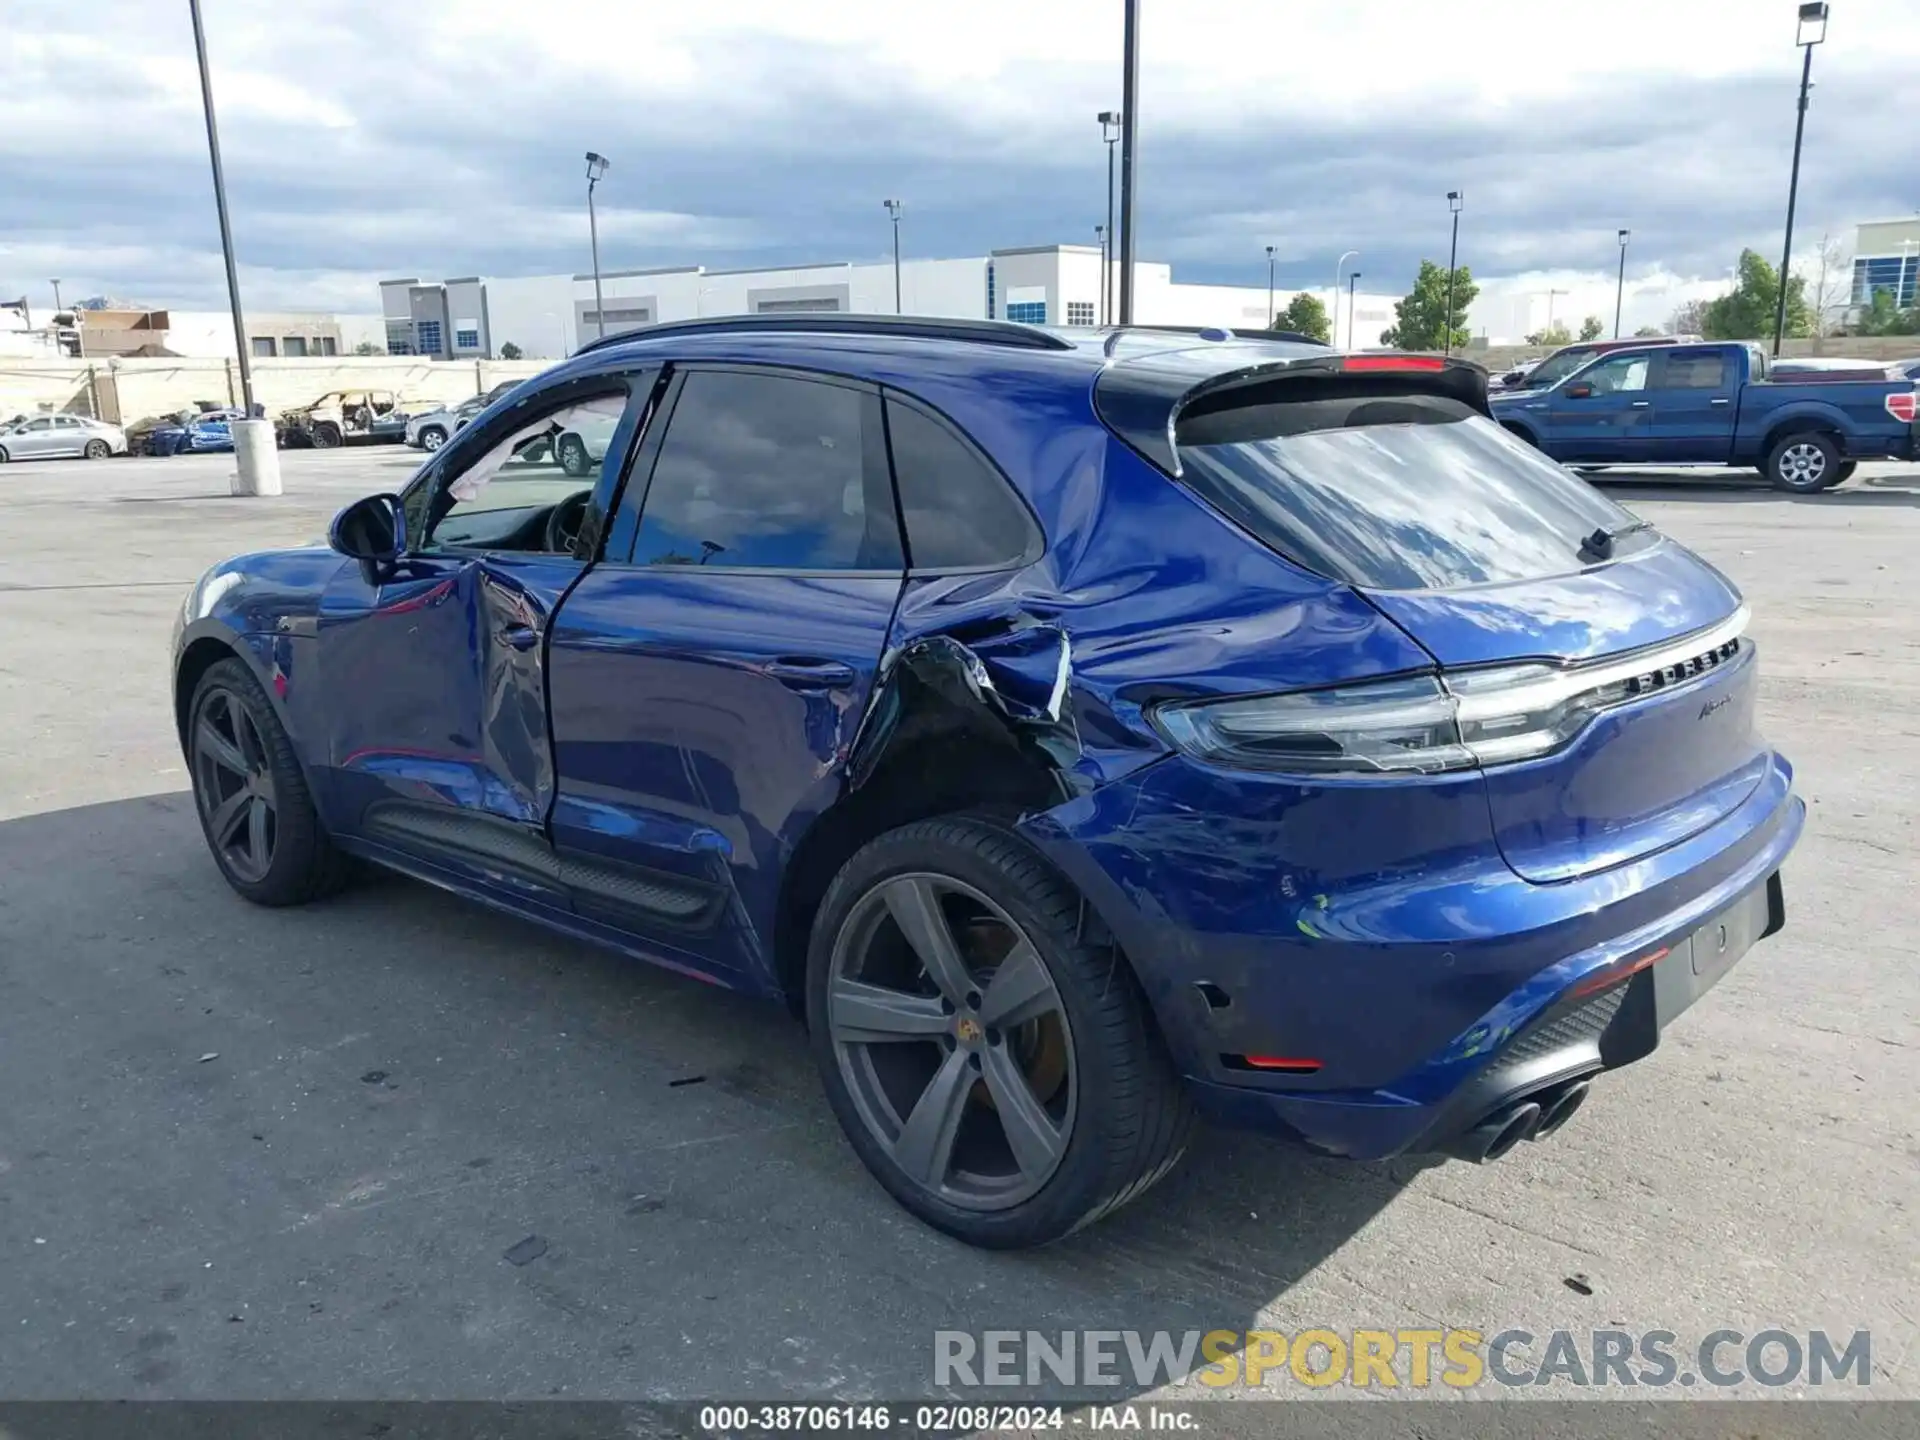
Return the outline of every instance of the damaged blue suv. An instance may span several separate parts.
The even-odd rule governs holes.
[[[216,566],[191,591],[174,644],[176,714],[208,845],[234,890],[271,906],[325,895],[359,857],[695,977],[786,1003],[804,1017],[830,1102],[862,1162],[915,1215],[976,1245],[1045,1243],[1137,1196],[1178,1161],[1198,1114],[1355,1160],[1434,1152],[1483,1161],[1565,1124],[1598,1075],[1649,1054],[1666,1026],[1785,918],[1779,871],[1803,824],[1788,764],[1755,733],[1756,658],[1741,597],[1723,575],[1492,423],[1478,367],[1416,355],[1347,355],[1275,338],[1128,329],[1066,337],[1006,323],[788,315],[664,325],[597,344],[496,402],[429,459],[405,490],[348,506],[324,547],[250,555]],[[570,434],[605,457],[584,475],[555,461]]]

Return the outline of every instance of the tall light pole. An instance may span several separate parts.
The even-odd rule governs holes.
[[[1617,231],[1619,250],[1619,265],[1616,295],[1616,313],[1614,331],[1614,339],[1620,338],[1624,282],[1624,263],[1627,249],[1630,239],[1630,229],[1622,228]]]
[[[903,314],[902,303],[900,237],[899,225],[904,203],[896,199],[887,199],[882,202],[891,219],[893,236],[893,256],[896,314]]]
[[[1118,324],[1130,327],[1134,318],[1135,211],[1139,88],[1140,0],[1125,0],[1123,42],[1123,87],[1121,120],[1119,245]]]
[[[1101,290],[1098,311],[1100,324],[1105,325],[1107,321],[1108,279],[1108,232],[1104,225],[1097,223],[1093,226],[1096,236],[1096,242],[1101,252],[1102,268]]]
[[[1342,253],[1336,263],[1335,283],[1333,292],[1332,317],[1334,334],[1333,338],[1334,348],[1339,348],[1339,295],[1342,273],[1347,259],[1358,258],[1360,252],[1351,250]],[[1349,346],[1351,346],[1351,336],[1349,332]]]
[[[62,308],[60,289],[61,281],[58,277],[50,280],[54,295],[54,309],[57,314]]]
[[[235,495],[277,495],[283,492],[272,424],[257,416],[249,346],[244,323],[230,223],[200,0],[189,0],[208,140],[215,197],[246,418],[230,423],[237,467],[230,486]]]
[[[1348,277],[1348,323],[1347,330],[1348,336],[1347,347],[1350,351],[1355,348],[1354,323],[1354,300],[1355,288],[1361,272],[1355,271],[1350,273]]]
[[[595,188],[611,166],[605,156],[588,150],[585,155],[593,276],[597,333],[602,339],[605,334],[605,310],[602,292],[601,275],[597,244],[597,223],[594,200]]]
[[[1550,288],[1547,294],[1548,302],[1545,331],[1551,332],[1553,325],[1554,297],[1568,295],[1570,291]]]
[[[1799,93],[1782,264],[1778,278],[1778,291],[1772,354],[1777,358],[1780,353],[1785,323],[1789,280],[1792,238],[1804,125],[1810,90],[1810,71],[1813,47],[1823,42],[1829,9],[1825,0],[1811,0],[1799,6],[1796,43],[1803,49],[1803,70]]]
[[[1455,190],[1446,193],[1452,220],[1452,236],[1448,271],[1447,314],[1443,353],[1450,356],[1454,322],[1455,277],[1457,257],[1457,245],[1460,214],[1462,207],[1462,192]]]
[[[1115,157],[1114,148],[1121,136],[1121,111],[1103,111],[1097,115],[1107,153],[1107,215],[1105,232],[1106,240],[1103,255],[1102,296],[1103,323],[1112,323],[1114,313],[1113,294],[1113,267],[1115,184]]]
[[[1275,322],[1274,300],[1275,296],[1275,247],[1269,244],[1265,248],[1267,260],[1267,326],[1273,329]]]

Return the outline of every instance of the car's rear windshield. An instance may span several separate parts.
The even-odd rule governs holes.
[[[1237,406],[1181,420],[1176,437],[1185,481],[1269,545],[1313,570],[1366,588],[1437,589],[1539,578],[1572,572],[1597,560],[1583,545],[1598,530],[1620,535],[1636,524],[1634,517],[1578,478],[1457,400],[1438,396],[1352,394]]]

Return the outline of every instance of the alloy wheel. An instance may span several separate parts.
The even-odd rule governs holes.
[[[853,908],[835,941],[828,978],[827,1015],[832,1049],[861,1121],[907,1178],[947,1203],[973,1211],[1004,1210],[1034,1196],[1056,1172],[1072,1137],[1078,1092],[1071,1030],[1062,996],[1034,942],[1004,909],[975,888],[949,876],[924,873],[894,876],[876,886]]]
[[[195,792],[211,846],[231,872],[245,882],[260,881],[272,866],[277,838],[277,798],[270,762],[259,729],[242,699],[233,691],[217,687],[207,692],[197,710],[191,740]]]
[[[422,449],[430,453],[437,451],[444,443],[446,438],[438,428],[429,428],[421,434]]]
[[[1793,488],[1811,488],[1819,483],[1827,468],[1826,456],[1819,446],[1805,441],[1787,446],[1782,452],[1778,463],[1781,478]]]

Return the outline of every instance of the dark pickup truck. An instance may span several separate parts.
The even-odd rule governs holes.
[[[1766,353],[1753,344],[1721,343],[1622,349],[1605,354],[1550,387],[1505,391],[1489,397],[1492,413],[1503,426],[1559,461],[1579,466],[1755,466],[1778,488],[1807,494],[1844,482],[1861,459],[1920,460],[1919,392],[1913,380],[1899,378],[1802,383],[1770,381]]]

